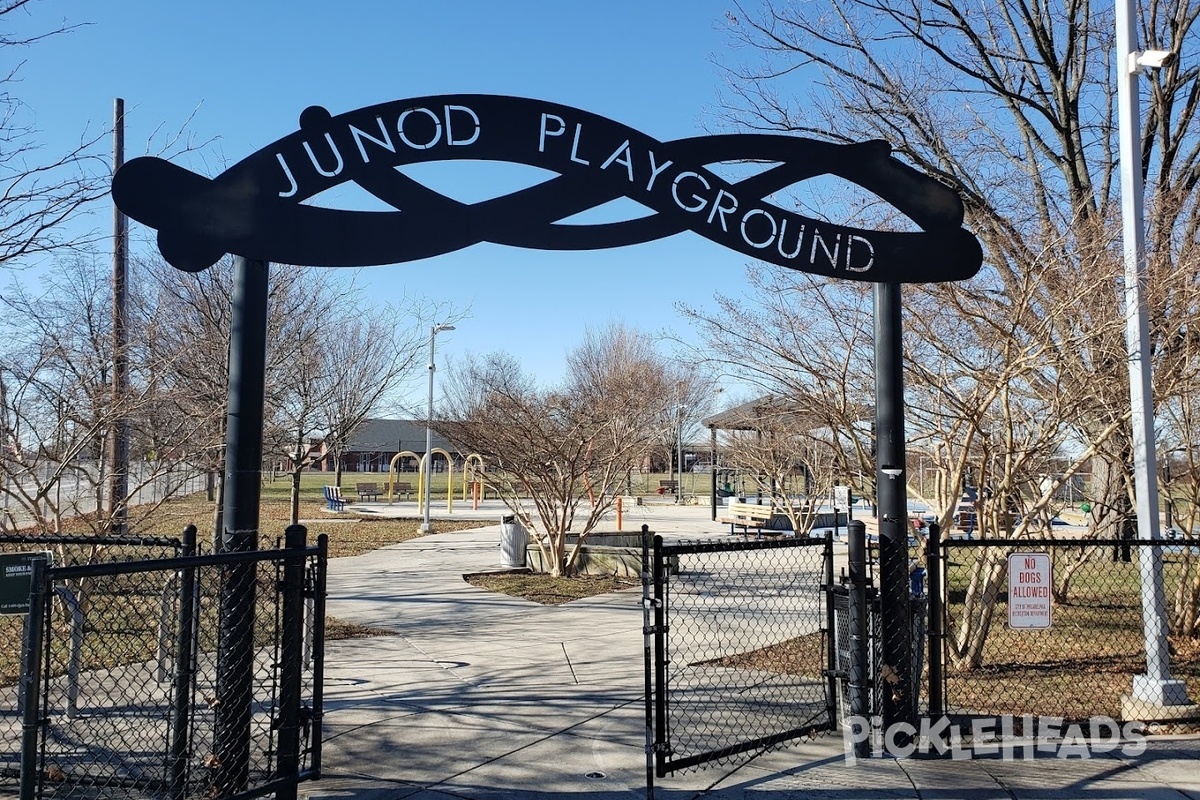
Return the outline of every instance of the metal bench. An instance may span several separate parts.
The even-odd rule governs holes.
[[[327,509],[335,511],[343,511],[348,501],[343,498],[340,491],[340,487],[327,485],[324,488],[324,496],[327,503]]]

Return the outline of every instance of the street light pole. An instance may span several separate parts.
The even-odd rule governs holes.
[[[432,428],[434,399],[435,345],[437,333],[456,329],[453,325],[443,323],[431,326],[430,333],[430,348],[428,368],[428,397],[425,456],[423,462],[423,521],[420,527],[420,533],[432,533],[430,517]]]
[[[682,439],[684,420],[684,416],[687,406],[683,404],[678,407],[677,450],[677,457],[678,479],[676,489],[676,501],[677,505],[682,504],[683,492],[683,458]]]
[[[1118,143],[1124,259],[1124,307],[1130,383],[1134,481],[1139,538],[1152,542],[1160,539],[1156,466],[1153,452],[1154,430],[1149,335],[1144,287],[1146,281],[1140,117],[1138,79],[1144,69],[1168,66],[1176,57],[1167,51],[1136,51],[1136,20],[1133,0],[1116,0],[1115,14],[1118,97]],[[1139,548],[1146,673],[1133,676],[1132,699],[1155,706],[1188,705],[1185,683],[1170,679],[1161,553],[1153,545]]]

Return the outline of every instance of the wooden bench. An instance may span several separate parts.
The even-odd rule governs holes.
[[[369,497],[373,502],[377,501],[380,493],[376,483],[372,482],[361,482],[356,484],[356,491],[360,501],[366,501]]]
[[[343,511],[347,502],[342,496],[340,491],[340,487],[328,485],[324,487],[324,494],[328,509],[335,511]]]
[[[760,536],[764,527],[768,527],[772,518],[776,513],[771,505],[761,505],[739,502],[732,502],[726,507],[727,515],[717,521],[723,524],[729,524],[731,528],[731,534],[736,533],[736,527],[741,527],[744,535],[748,536],[751,528],[755,529]]]
[[[400,495],[403,494],[406,501],[410,499],[412,488],[411,483],[407,482],[398,482],[393,485],[393,499],[399,499]]]
[[[678,488],[678,480],[669,479],[659,480],[658,495],[675,494]]]

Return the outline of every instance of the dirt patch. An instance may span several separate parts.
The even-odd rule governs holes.
[[[385,629],[349,622],[327,615],[325,620],[326,630],[326,640],[334,640],[357,639],[379,637],[396,636],[396,632]]]
[[[605,594],[640,585],[637,580],[615,576],[586,575],[575,577],[553,577],[545,574],[526,572],[504,572],[500,573],[475,573],[462,576],[464,580],[477,588],[521,598],[544,605],[558,605],[585,598]]]

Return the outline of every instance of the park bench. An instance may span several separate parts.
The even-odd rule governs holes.
[[[678,481],[671,479],[664,479],[659,481],[658,492],[659,495],[672,494],[672,495],[676,493],[678,486]]]
[[[399,499],[400,495],[403,494],[406,501],[410,499],[412,488],[411,483],[407,482],[398,482],[393,485],[393,499]]]
[[[360,482],[356,484],[356,491],[360,501],[366,501],[369,497],[373,503],[377,501],[380,493],[376,483],[372,482]]]
[[[324,488],[324,494],[328,509],[335,511],[343,511],[347,502],[342,496],[340,491],[340,487],[326,485]]]
[[[748,536],[752,527],[760,536],[763,529],[768,527],[775,513],[771,505],[759,505],[741,502],[731,502],[726,507],[726,516],[718,520],[721,524],[730,524],[731,534],[737,532],[736,527],[741,527],[744,535]]]

